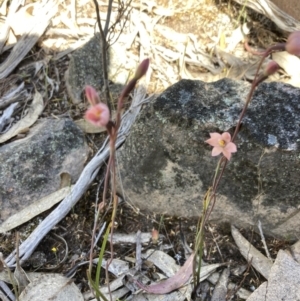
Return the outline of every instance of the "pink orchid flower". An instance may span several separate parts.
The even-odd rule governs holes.
[[[216,156],[222,153],[229,161],[231,157],[231,153],[233,153],[237,151],[236,145],[232,142],[231,141],[231,135],[227,132],[222,133],[224,134],[214,133],[210,133],[211,138],[205,141],[207,143],[213,146],[212,155],[212,156]]]
[[[86,96],[88,100],[92,106],[86,111],[85,115],[85,119],[91,123],[97,126],[100,126],[105,127],[108,123],[110,119],[110,114],[108,106],[100,101],[100,99],[96,91],[93,87],[89,86],[86,86],[85,90]]]

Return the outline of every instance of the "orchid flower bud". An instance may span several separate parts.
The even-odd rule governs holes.
[[[300,31],[296,31],[296,32],[291,33],[288,38],[285,46],[285,50],[289,53],[296,56],[300,56]]]
[[[128,95],[134,88],[138,80],[145,75],[147,71],[149,66],[150,61],[147,57],[147,59],[143,60],[137,68],[134,76],[124,88],[121,94],[120,99],[122,99]]]
[[[143,76],[145,75],[149,67],[149,66],[150,61],[148,57],[147,59],[143,60],[138,67],[135,73],[134,79],[138,80]]]
[[[277,72],[279,68],[279,65],[274,61],[270,61],[266,66],[263,73],[264,73],[265,76],[269,76]]]

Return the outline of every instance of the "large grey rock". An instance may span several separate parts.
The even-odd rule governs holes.
[[[38,122],[30,131],[26,138],[15,141],[0,147],[0,220],[1,222],[18,211],[24,208],[33,202],[59,189],[61,182],[61,174],[68,173],[71,177],[73,183],[77,180],[83,168],[88,155],[88,149],[83,132],[69,119],[46,119]]]
[[[125,143],[118,153],[118,160],[124,190],[128,200],[141,209],[159,213],[181,216],[197,216],[201,214],[203,196],[210,186],[218,159],[211,156],[211,147],[204,142],[211,132],[233,131],[250,87],[248,83],[224,79],[214,83],[206,83],[198,81],[182,80],[168,89],[144,108]],[[300,235],[299,191],[300,161],[299,143],[300,139],[300,90],[280,83],[262,83],[256,91],[245,118],[237,142],[238,152],[232,156],[218,190],[218,195],[211,219],[217,221],[229,221],[241,226],[255,225],[260,218],[264,231],[291,238]]]

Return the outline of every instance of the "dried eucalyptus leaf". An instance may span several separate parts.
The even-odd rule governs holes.
[[[72,186],[70,187],[65,187],[37,201],[10,217],[6,220],[0,226],[0,233],[4,233],[28,221],[39,214],[47,210],[63,199],[66,196],[71,192]]]
[[[28,113],[26,116],[13,126],[12,125],[11,129],[1,136],[0,137],[0,143],[2,143],[8,140],[22,132],[34,124],[43,110],[44,106],[42,95],[37,91],[36,92],[33,101],[29,108]]]

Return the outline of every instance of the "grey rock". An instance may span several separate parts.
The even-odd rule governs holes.
[[[143,210],[179,216],[197,216],[201,214],[203,196],[211,184],[218,158],[211,156],[212,147],[205,143],[211,133],[228,131],[232,134],[250,88],[249,83],[223,79],[213,83],[205,83],[200,81],[182,80],[169,88],[144,108],[125,143],[118,153],[118,161],[124,190],[127,200]],[[220,222],[232,222],[239,226],[255,225],[260,218],[265,232],[287,237],[291,239],[300,234],[299,196],[300,157],[299,147],[300,137],[300,90],[285,84],[272,82],[261,84],[256,91],[245,117],[237,141],[238,152],[233,155],[219,186],[217,200],[211,216],[212,220]]]
[[[61,182],[60,174],[67,173],[71,176],[72,182],[76,181],[80,175],[88,155],[88,149],[83,132],[69,119],[46,119],[38,122],[30,131],[26,138],[14,141],[1,147],[0,148],[0,220],[1,222],[18,211],[24,208],[31,203],[59,189]]]
[[[278,254],[275,262],[271,269],[269,277],[268,282],[264,282],[257,290],[256,289],[246,301],[295,301],[300,300],[300,264],[291,257],[286,251],[280,250]]]
[[[82,94],[85,86],[90,85],[99,91],[102,91],[103,85],[103,69],[102,65],[100,41],[99,34],[97,34],[83,46],[75,51],[71,57],[68,69],[65,76],[67,91],[73,103],[78,105],[82,100]],[[128,75],[128,71],[126,71],[124,67],[126,62],[123,53],[119,50],[123,47],[117,43],[109,47],[108,56],[108,78],[115,83],[110,86],[111,93],[114,95],[118,95],[127,79]]]

